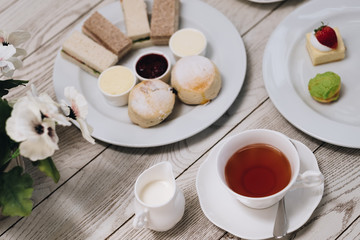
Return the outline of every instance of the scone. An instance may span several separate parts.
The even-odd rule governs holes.
[[[187,56],[180,59],[174,66],[171,75],[171,84],[177,92],[179,99],[184,103],[192,105],[204,104],[217,97],[221,88],[222,83],[221,76],[217,67],[212,61],[205,57],[196,55],[197,56]]]
[[[306,47],[310,57],[314,66],[335,61],[341,60],[345,58],[345,46],[339,31],[337,27],[332,28],[323,24],[322,26],[317,29],[312,33],[306,33]]]
[[[166,83],[160,80],[149,80],[147,81],[143,81],[135,86],[131,91],[129,96],[128,103],[128,114],[132,122],[144,128],[151,127],[156,125],[160,123],[169,116],[173,109],[175,102],[175,95],[172,88]]]
[[[314,78],[310,79],[309,83],[308,84],[308,88],[311,96],[317,101],[324,103],[328,103],[337,100],[339,97],[341,85],[341,80],[340,76],[335,73],[331,72],[326,72],[321,74],[317,74]]]

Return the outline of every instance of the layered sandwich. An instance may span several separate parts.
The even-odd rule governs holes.
[[[118,56],[119,59],[127,53],[131,49],[132,45],[132,40],[128,37],[117,27],[99,13],[95,11],[84,23],[82,28],[82,32],[93,40],[100,44],[113,53]]]
[[[171,36],[178,30],[179,24],[179,11],[180,5],[179,0],[154,0],[152,9],[151,26],[150,37],[153,44],[158,45],[167,45]]]
[[[133,43],[139,45],[139,44],[146,45],[150,43],[150,28],[148,16],[147,11],[147,7],[144,0],[120,0],[124,16],[125,23],[127,34],[127,36],[133,40]]]
[[[64,58],[73,63],[77,65],[84,70],[92,75],[97,76],[103,71],[111,66],[115,65],[118,60],[118,56],[114,54],[108,50],[104,47],[95,42],[83,34],[75,30],[65,41],[62,46],[61,54]]]

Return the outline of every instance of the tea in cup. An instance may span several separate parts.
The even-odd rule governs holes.
[[[270,207],[279,201],[291,189],[298,187],[308,187],[320,185],[323,181],[323,175],[319,172],[309,170],[299,175],[300,165],[299,155],[294,145],[289,138],[279,132],[263,129],[254,129],[245,131],[227,139],[217,154],[217,171],[223,185],[235,198],[248,207],[259,209]]]
[[[135,185],[135,216],[133,224],[133,227],[137,229],[142,228],[148,228],[157,231],[166,231],[172,228],[183,216],[185,207],[185,199],[181,190],[177,187],[173,173],[171,164],[168,162],[162,162],[155,165],[144,171],[137,179]]]

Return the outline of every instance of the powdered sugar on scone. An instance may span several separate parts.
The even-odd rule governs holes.
[[[148,127],[156,125],[162,121],[171,113],[175,103],[175,96],[171,89],[169,85],[160,80],[151,80],[147,81],[144,81],[135,86],[133,90],[130,92],[128,108],[129,118],[135,123],[143,127]]]
[[[174,71],[174,77],[178,80],[178,84],[185,88],[196,90],[202,90],[207,88],[211,82],[210,80],[213,76],[215,71],[215,67],[213,63],[207,58],[200,56],[191,56],[184,58],[180,59],[176,65],[176,71]]]

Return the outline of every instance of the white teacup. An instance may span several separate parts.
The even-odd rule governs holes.
[[[246,206],[257,209],[261,209],[269,207],[281,200],[289,190],[301,187],[310,187],[322,184],[324,180],[323,176],[320,172],[314,171],[307,171],[299,175],[300,165],[299,155],[294,145],[288,137],[278,132],[265,129],[255,129],[253,130],[248,130],[240,133],[225,140],[225,141],[217,155],[217,173],[221,180],[222,184],[228,191],[233,196]],[[286,158],[290,165],[291,175],[287,185],[280,190],[270,195],[251,197],[236,192],[229,187],[225,170],[226,165],[231,157],[238,151],[254,144],[269,145],[280,151]],[[280,174],[274,174],[276,179]],[[245,178],[245,176],[240,176],[241,180]],[[255,181],[259,180],[255,178]]]
[[[157,231],[166,231],[172,228],[183,217],[185,206],[185,199],[182,191],[177,187],[173,173],[171,164],[168,162],[161,162],[144,171],[137,179],[135,185],[135,217],[133,223],[133,227],[137,229],[142,228],[148,228]]]

